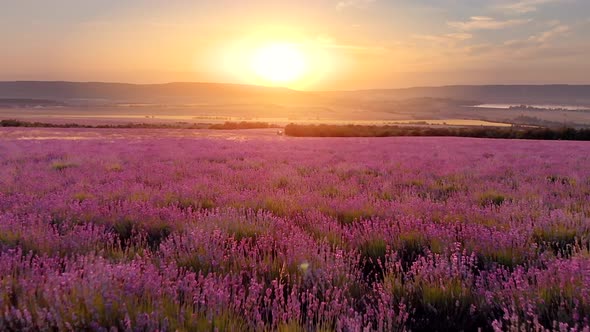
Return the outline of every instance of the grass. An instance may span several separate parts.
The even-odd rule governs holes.
[[[420,315],[416,318],[417,324],[414,330],[418,331],[422,330],[427,331],[440,330],[438,331],[463,330],[477,327],[477,321],[470,313],[471,305],[476,303],[476,300],[472,293],[470,288],[463,284],[461,280],[455,278],[445,281],[444,285],[434,284],[423,284],[419,290],[420,295],[416,307],[423,312],[421,316],[428,319],[420,323]]]
[[[61,171],[70,168],[77,167],[78,165],[72,162],[65,160],[56,160],[51,163],[51,168],[57,171]]]
[[[505,203],[508,199],[505,195],[498,192],[497,191],[489,190],[479,195],[478,198],[479,205],[483,207],[490,206],[494,206],[498,207]]]
[[[179,267],[187,269],[196,273],[201,273],[204,275],[206,275],[213,271],[213,267],[210,261],[206,257],[206,252],[204,247],[199,247],[192,251],[190,255],[184,255],[180,256],[176,259],[176,263]]]
[[[123,167],[121,164],[117,163],[111,163],[106,166],[106,170],[112,172],[119,172],[123,171]]]
[[[330,185],[320,190],[320,192],[323,197],[330,198],[336,198],[340,196],[341,196],[341,192],[337,187],[333,185]]]
[[[527,262],[529,258],[526,252],[522,249],[511,247],[500,247],[488,250],[484,252],[479,252],[478,257],[479,263],[483,269],[489,269],[495,267],[495,265],[500,265],[508,268],[512,270],[518,266],[522,265]]]
[[[382,283],[385,291],[394,296],[394,298],[401,298],[406,296],[405,283],[403,277],[403,271],[399,268],[395,270],[390,270],[385,273]]]
[[[208,197],[200,198],[193,197],[172,193],[167,193],[160,204],[162,207],[169,206],[175,206],[184,211],[189,210],[196,211],[200,209],[207,210],[213,209],[217,206],[214,200]]]
[[[215,313],[198,312],[192,304],[183,304],[176,298],[166,295],[159,297],[146,297],[139,295],[130,295],[119,301],[110,300],[100,293],[93,293],[84,285],[67,287],[62,295],[63,303],[50,303],[42,291],[34,292],[34,297],[25,306],[32,307],[29,311],[33,322],[51,323],[38,317],[42,309],[48,309],[59,316],[61,320],[54,320],[52,324],[39,326],[34,330],[50,327],[56,330],[95,330],[96,326],[109,327],[114,330],[127,330],[126,324],[137,327],[141,326],[145,314],[161,316],[166,325],[158,326],[158,329],[177,331],[242,331],[248,329],[246,321],[240,316],[227,309],[222,309]],[[108,293],[122,291],[116,288],[123,286],[112,283]],[[3,294],[8,299],[19,295]],[[13,288],[13,292],[19,292],[17,288]]]
[[[0,248],[4,247],[5,248],[14,248],[18,246],[22,242],[22,238],[20,232],[13,230],[2,230],[2,232],[0,232]]]
[[[23,231],[15,230],[8,230],[4,229],[0,234],[0,255],[4,249],[12,249],[21,248],[23,253],[31,253],[35,255],[47,254],[48,255],[59,253],[60,249],[53,246],[52,244],[33,238]]]
[[[374,214],[373,210],[368,207],[366,208],[349,208],[340,210],[336,210],[326,209],[326,213],[335,217],[339,224],[343,226],[347,226],[351,225],[360,220],[367,219],[373,216]]]
[[[563,185],[575,185],[576,183],[576,181],[575,180],[568,177],[562,176],[550,175],[552,176],[547,176],[547,181],[551,183],[559,183]]]
[[[289,188],[290,184],[291,184],[289,179],[286,177],[280,177],[274,181],[273,185],[275,188],[284,190],[288,188]]]
[[[552,285],[544,287],[540,287],[537,291],[540,300],[537,304],[537,309],[540,314],[540,319],[546,326],[550,326],[554,321],[565,322],[575,325],[574,314],[580,317],[590,317],[590,304],[588,300],[579,295],[578,291],[583,286],[580,284],[576,284],[576,277],[572,277],[572,281],[564,285]],[[577,308],[576,312],[572,309]]]
[[[146,234],[146,239],[148,247],[153,250],[156,250],[159,246],[172,232],[172,227],[164,222],[156,222],[154,223],[148,223],[142,226],[143,230]]]
[[[131,238],[133,234],[133,231],[135,227],[135,221],[129,218],[123,218],[116,222],[111,225],[112,229],[115,233],[120,241],[122,245],[125,245]]]
[[[436,284],[423,284],[420,290],[422,298],[421,299],[424,306],[436,309],[441,312],[444,311],[454,311],[457,306],[456,303],[459,302],[462,310],[469,309],[465,308],[465,304],[470,304],[472,301],[471,290],[467,287],[465,287],[459,279],[452,279],[445,282],[444,286]]]
[[[398,256],[402,261],[402,263],[405,267],[409,267],[418,257],[424,253],[425,248],[428,248],[430,244],[428,240],[424,235],[415,231],[410,232],[405,232],[400,234],[398,240],[398,244],[396,249]],[[435,248],[435,251],[440,251],[440,248]]]
[[[422,195],[428,197],[436,201],[446,201],[450,198],[456,193],[460,192],[464,190],[463,186],[460,184],[456,178],[451,176],[447,178],[441,178],[437,179],[434,183],[427,187],[425,193],[423,188]],[[414,187],[420,188],[420,185],[414,185]]]
[[[376,199],[390,202],[394,200],[395,198],[394,194],[388,191],[382,190],[383,191],[378,191],[374,193],[374,195]]]
[[[277,331],[278,332],[306,332],[312,330],[312,329],[306,327],[297,322],[288,322],[290,323],[285,323],[278,326]],[[335,330],[333,328],[318,326],[314,326],[312,331],[321,332],[330,332]]]
[[[548,227],[540,227],[534,230],[532,236],[533,240],[540,244],[541,248],[550,249],[555,255],[559,254],[563,256],[568,256],[572,254],[573,247],[576,243],[577,237],[583,234],[578,234],[578,230],[575,228],[560,224],[555,224]]]
[[[172,233],[173,229],[172,225],[160,220],[136,220],[132,217],[124,216],[114,220],[99,220],[97,224],[103,224],[109,227],[111,231],[115,234],[121,248],[124,249],[135,245],[144,246],[149,249],[156,250],[163,241]]]
[[[340,233],[335,230],[327,230],[315,228],[312,226],[305,226],[305,230],[317,241],[321,243],[321,242],[325,241],[331,246],[335,248],[346,248],[348,244],[345,241]]]
[[[250,240],[254,241],[262,234],[268,233],[267,232],[266,228],[256,224],[237,221],[230,221],[225,224],[227,231],[235,240],[239,242],[243,240]]]
[[[94,195],[84,192],[78,192],[74,194],[73,194],[72,198],[76,201],[81,202],[94,198]]]
[[[361,268],[364,276],[370,281],[381,279],[383,276],[383,267],[386,258],[388,246],[385,240],[382,238],[376,236],[374,237],[363,241],[358,247],[359,252],[361,256]]]
[[[403,270],[390,270],[384,275],[383,282],[384,290],[395,298],[403,299],[413,313],[410,319],[408,328],[414,331],[458,331],[477,330],[477,328],[485,325],[484,317],[487,309],[480,306],[481,300],[473,293],[471,286],[457,277],[451,277],[447,280],[429,280],[416,276],[410,280],[404,279]],[[472,304],[480,311],[474,316],[471,311]]]
[[[291,216],[301,210],[300,209],[299,206],[289,201],[285,198],[271,197],[265,197],[262,202],[256,204],[254,210],[259,210],[268,211],[277,216],[282,217],[286,217]]]

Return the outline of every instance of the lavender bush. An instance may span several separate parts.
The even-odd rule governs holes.
[[[268,136],[194,135],[188,131],[65,129],[3,129],[0,133],[0,330],[190,331],[194,330],[267,331],[381,331],[484,330],[590,331],[590,145],[582,142],[516,141],[457,138],[293,138]],[[68,140],[70,136],[90,139]]]

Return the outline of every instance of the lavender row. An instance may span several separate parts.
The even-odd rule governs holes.
[[[121,129],[120,136],[81,141],[0,139],[0,330],[47,329],[70,330],[200,330],[204,329],[305,331],[310,330],[477,330],[588,330],[590,311],[590,255],[589,250],[590,146],[580,142],[548,142],[437,138],[337,139],[276,139],[251,137],[244,140],[185,137],[139,138]],[[81,136],[97,133],[80,131]]]

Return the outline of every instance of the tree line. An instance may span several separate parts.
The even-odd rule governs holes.
[[[509,127],[431,127],[397,126],[386,125],[382,126],[374,125],[328,125],[324,124],[314,125],[308,125],[290,124],[286,126],[284,131],[285,135],[297,137],[381,137],[404,136],[446,136],[513,139],[563,140],[590,140],[590,128],[577,129],[568,127],[556,128],[524,127],[515,126]]]

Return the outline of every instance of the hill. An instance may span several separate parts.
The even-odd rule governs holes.
[[[176,83],[154,84],[105,83],[97,82],[72,82],[18,81],[12,82],[0,82],[0,98],[14,98],[47,99],[73,103],[144,103],[177,104],[203,103],[224,101],[229,103],[252,102],[262,102],[266,103],[281,102],[291,103],[311,98],[312,94],[283,88],[255,86],[251,85],[212,83]]]
[[[363,104],[367,102],[381,102],[419,98],[429,98],[477,101],[484,103],[551,103],[558,104],[569,103],[590,104],[590,85],[485,85],[477,86],[465,85],[434,87],[419,87],[399,89],[382,89],[370,90],[306,92],[283,88],[236,84],[185,82],[158,84],[139,84],[88,82],[12,81],[14,82],[0,82],[0,98],[45,99],[61,101],[94,102],[122,102],[176,104],[218,102],[222,101],[230,103],[251,102],[276,103],[322,103],[343,102],[355,104]]]
[[[127,116],[145,118],[181,116],[185,119],[207,119],[223,117],[223,120],[246,120],[283,119],[280,121],[377,121],[471,119],[543,126],[568,123],[571,127],[590,126],[590,112],[558,111],[540,108],[510,109],[500,109],[473,107],[482,104],[541,105],[576,105],[590,107],[590,85],[502,85],[422,87],[413,88],[346,91],[298,91],[285,88],[235,84],[185,82],[158,84],[145,84],[78,82],[15,81],[0,83],[0,99],[5,101],[0,117],[42,121],[49,118],[80,115],[119,118]]]
[[[341,99],[354,100],[375,101],[398,100],[423,97],[456,99],[463,100],[477,100],[483,103],[516,103],[531,104],[536,103],[565,104],[577,104],[590,105],[590,85],[483,85],[479,86],[471,85],[458,85],[456,86],[428,87],[418,87],[399,89],[385,89],[367,90],[322,92],[323,95]]]

